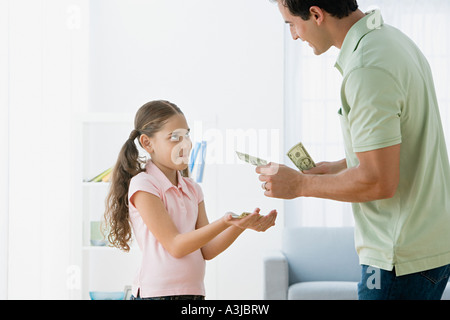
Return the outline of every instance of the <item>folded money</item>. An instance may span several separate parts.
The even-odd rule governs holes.
[[[302,143],[299,143],[295,145],[295,146],[291,148],[287,154],[287,155],[297,168],[302,171],[304,170],[308,170],[314,167],[316,167],[316,165],[309,154],[306,150]]]
[[[234,214],[232,214],[233,219],[234,218],[238,218],[240,219],[245,217],[251,214],[252,213],[244,212],[240,215]]]
[[[261,159],[257,157],[251,156],[247,154],[236,151],[237,156],[242,160],[253,165],[258,166],[266,165],[269,163],[265,160]]]

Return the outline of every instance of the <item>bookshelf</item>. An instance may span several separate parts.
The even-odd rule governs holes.
[[[114,165],[121,147],[126,140],[133,127],[134,115],[125,114],[88,113],[75,115],[73,122],[73,143],[74,147],[73,156],[73,195],[72,204],[73,212],[71,220],[71,270],[72,274],[68,274],[68,287],[71,299],[90,299],[89,292],[118,292],[131,285],[136,270],[139,266],[141,253],[134,242],[130,251],[126,253],[114,248],[107,246],[99,231],[99,224],[102,220],[105,207],[105,200],[110,186],[109,182],[87,182],[92,178]]]

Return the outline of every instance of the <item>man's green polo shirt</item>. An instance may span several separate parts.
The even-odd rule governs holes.
[[[395,269],[396,275],[404,275],[442,266],[450,263],[450,168],[431,70],[427,60],[415,44],[399,30],[384,23],[379,11],[372,11],[354,25],[347,34],[335,67],[344,75],[341,93],[342,107],[339,111],[344,137],[348,167],[354,167],[360,164],[355,154],[401,144],[400,167],[400,182],[394,198],[353,204],[355,223],[355,242],[361,263],[389,270]]]

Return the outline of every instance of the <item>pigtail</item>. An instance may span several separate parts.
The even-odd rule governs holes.
[[[180,170],[181,176],[188,178],[190,177],[190,174],[188,166],[187,168],[181,171]]]
[[[111,245],[127,252],[130,250],[129,243],[132,236],[131,226],[129,220],[128,188],[132,177],[143,171],[142,162],[139,157],[139,152],[134,141],[140,135],[138,130],[133,130],[129,138],[123,146],[120,152],[116,163],[112,171],[110,189],[106,201],[106,208],[104,216],[106,224],[108,227],[107,238]]]

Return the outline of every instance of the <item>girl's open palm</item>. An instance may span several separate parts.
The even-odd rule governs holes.
[[[259,232],[263,232],[275,225],[276,215],[277,217],[277,211],[273,210],[267,215],[263,216],[259,214],[260,210],[259,208],[256,208],[253,213],[246,217],[242,218],[233,218],[231,214],[228,214],[225,216],[226,222],[242,229],[251,229]]]

